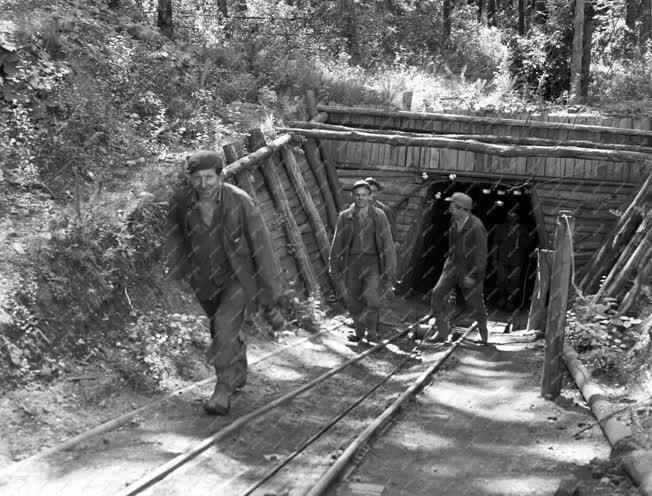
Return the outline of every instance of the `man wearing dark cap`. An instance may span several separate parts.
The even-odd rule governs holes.
[[[396,244],[395,216],[393,209],[387,205],[381,202],[377,198],[377,193],[382,189],[381,185],[377,180],[372,177],[367,177],[364,181],[370,185],[371,189],[371,205],[382,210],[385,214],[389,222],[393,240]]]
[[[352,188],[354,204],[339,214],[330,252],[329,269],[333,277],[343,278],[348,292],[347,303],[355,325],[355,335],[352,339],[359,342],[367,332],[368,341],[377,341],[378,314],[380,305],[381,294],[394,280],[396,265],[396,254],[387,217],[381,209],[371,205],[371,186],[365,181],[357,181]]]
[[[431,301],[431,315],[436,318],[435,325],[437,332],[433,337],[432,341],[446,341],[450,330],[449,323],[451,310],[449,300],[452,291],[458,286],[461,290],[467,306],[471,308],[473,317],[478,323],[478,328],[483,344],[488,342],[487,315],[483,297],[483,284],[485,276],[487,253],[487,233],[480,219],[471,214],[472,200],[467,194],[456,192],[446,199],[450,204],[451,223],[449,229],[449,249],[442,273],[432,292]]]
[[[207,353],[208,362],[214,365],[217,378],[214,392],[204,406],[207,413],[225,415],[229,410],[231,397],[235,390],[244,386],[246,380],[247,366],[246,349],[241,329],[249,302],[257,298],[267,317],[279,315],[276,307],[281,291],[281,278],[274,260],[271,238],[258,208],[253,201],[243,190],[224,182],[221,176],[223,161],[214,151],[200,150],[186,158],[190,184],[176,191],[170,202],[168,214],[168,265],[171,275],[179,280],[187,278],[209,319],[212,342]]]

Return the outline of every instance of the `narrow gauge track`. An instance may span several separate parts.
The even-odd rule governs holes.
[[[170,392],[162,397],[147,403],[74,436],[61,443],[44,449],[24,459],[4,467],[0,468],[0,489],[7,479],[17,472],[31,465],[57,454],[74,448],[94,437],[97,437],[117,429],[127,424],[135,418],[146,415],[150,411],[172,401],[179,396],[215,383],[215,375]],[[307,344],[316,338],[338,329],[344,325],[342,322],[336,322],[305,338],[296,339],[273,351],[251,361],[249,366],[254,367],[289,350],[292,350]]]
[[[262,488],[261,494],[286,494],[290,488],[293,494],[308,494],[312,496],[322,495],[347,467],[351,465],[354,457],[414,394],[420,390],[469,333],[475,329],[475,324],[464,330],[462,337],[444,352],[416,378],[389,383],[390,379],[420,352],[420,345],[415,346],[399,360],[393,360],[387,371],[371,382],[367,374],[361,382],[354,374],[343,376],[342,371],[353,367],[364,358],[398,340],[429,317],[425,317],[399,333],[258,409],[240,418],[131,484],[119,494],[123,496],[134,496],[142,493],[167,495],[186,493],[190,487],[193,494],[218,494],[247,496]],[[279,461],[270,469],[254,462],[255,467],[234,462],[253,454],[259,458],[262,453],[266,461]],[[301,476],[293,476],[291,470],[282,470],[301,455]],[[296,414],[289,407],[278,409],[291,401],[301,406]],[[366,402],[384,385],[383,393],[369,406]],[[266,421],[263,437],[258,437],[263,431],[253,429],[264,417]],[[233,437],[236,432],[247,425],[251,430],[241,437]],[[276,454],[264,456],[270,450],[290,453],[284,457]],[[222,441],[219,451],[206,452],[218,442]],[[337,398],[333,395],[344,390],[350,393],[343,398]],[[302,422],[301,432],[292,432],[297,422]],[[335,377],[339,383],[329,385],[326,380]],[[341,427],[340,422],[349,416],[348,424]],[[275,482],[274,477],[282,473],[281,480]],[[313,394],[309,398],[303,394],[309,391]],[[176,477],[167,477],[177,470]],[[351,438],[355,438],[347,447],[346,444]],[[313,405],[321,409],[315,413]],[[305,431],[313,433],[306,438]],[[325,403],[323,397],[332,398]]]

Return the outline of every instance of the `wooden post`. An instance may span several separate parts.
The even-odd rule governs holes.
[[[548,249],[550,245],[546,228],[545,219],[542,209],[540,199],[539,201],[536,185],[530,192],[530,198],[532,206],[532,210],[531,212],[535,220],[536,224],[537,235],[540,248]]]
[[[546,328],[547,302],[550,285],[550,279],[553,263],[554,251],[545,249],[537,249],[537,254],[538,258],[536,282],[532,297],[527,326],[527,331],[536,330],[545,335]]]
[[[262,173],[276,208],[281,211],[285,220],[285,228],[301,275],[304,280],[307,290],[310,295],[319,295],[319,285],[308,256],[299,228],[293,215],[279,176],[275,168],[275,162],[270,156],[261,163],[261,173]],[[249,134],[249,138],[253,151],[266,146],[264,135],[259,129],[252,129]]]
[[[310,120],[314,119],[318,114],[316,97],[314,91],[310,89],[306,91],[306,103],[309,121]]]
[[[544,358],[541,394],[547,399],[554,399],[559,396],[561,391],[563,372],[563,352],[566,310],[571,276],[572,252],[572,238],[574,230],[574,219],[571,211],[561,210],[557,218],[557,224],[555,240],[555,248],[551,278],[549,307],[546,324],[546,348]]]
[[[411,109],[412,104],[413,92],[411,91],[407,91],[403,93],[402,98],[402,106],[403,110],[410,111]]]
[[[321,256],[326,268],[329,266],[330,248],[329,238],[322,220],[316,207],[291,149],[287,146],[281,149],[282,159],[289,177],[299,197],[301,203],[307,215],[313,230]],[[337,296],[341,299],[345,298],[346,292],[342,279],[331,277],[331,283],[336,292]]]
[[[236,175],[235,179],[238,186],[249,194],[256,204],[258,203],[256,193],[248,171],[245,169]],[[223,150],[225,155],[226,163],[230,164],[239,159],[242,155],[242,150],[239,142],[228,144],[223,146]]]
[[[309,139],[303,143],[303,147],[307,161],[315,177],[326,206],[327,217],[331,232],[334,232],[337,222],[338,212],[332,192],[329,183],[325,167],[321,160],[318,147],[315,140]]]

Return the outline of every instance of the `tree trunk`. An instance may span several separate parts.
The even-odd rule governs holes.
[[[518,32],[520,36],[525,36],[526,32],[526,0],[518,0]]]
[[[447,45],[450,39],[451,29],[451,20],[452,4],[452,0],[443,0],[443,18],[442,33],[442,37],[441,41],[443,46]]]
[[[646,44],[652,37],[652,0],[642,0],[641,5],[641,28],[639,41],[642,48],[645,48]]]
[[[478,22],[481,22],[482,21],[484,2],[484,0],[477,0],[477,18]]]
[[[157,8],[158,18],[157,25],[161,30],[165,36],[172,37],[174,33],[173,24],[172,4],[172,0],[158,0],[158,10]]]
[[[496,0],[487,0],[487,24],[490,26],[496,26]]]
[[[354,66],[359,63],[359,52],[357,26],[355,4],[353,0],[343,0],[343,12],[345,16],[345,23],[344,32],[347,43],[347,47],[351,62]]]
[[[545,25],[547,18],[547,10],[545,0],[533,0],[533,12],[534,10],[533,22],[539,25]]]
[[[581,99],[585,99],[588,95],[590,79],[591,50],[593,29],[594,25],[594,15],[593,0],[587,0],[585,6],[585,12],[583,32],[582,61],[580,79],[580,95]]]
[[[221,15],[224,19],[228,18],[228,5],[227,0],[217,0],[217,6],[219,11]]]
[[[571,99],[577,101],[582,99],[581,79],[583,66],[584,44],[585,8],[585,0],[575,0],[574,19],[574,28],[572,45],[571,64],[571,86],[570,91],[571,95]]]

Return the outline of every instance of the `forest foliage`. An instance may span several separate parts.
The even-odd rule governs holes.
[[[89,319],[101,318],[108,302],[116,295],[131,306],[127,288],[138,287],[143,273],[154,270],[161,244],[161,208],[178,176],[174,164],[191,148],[214,148],[242,139],[247,130],[256,126],[269,134],[285,120],[305,117],[304,94],[313,89],[322,102],[352,106],[399,107],[403,91],[413,91],[413,110],[455,108],[509,112],[552,108],[569,104],[575,2],[564,0],[339,0],[328,2],[301,0],[57,0],[1,0],[3,17],[0,22],[0,181],[23,191],[39,190],[58,205],[52,217],[50,240],[33,258],[33,266],[20,272],[22,288],[17,295],[0,289],[0,306],[12,315],[11,332],[1,332],[5,351],[21,375],[26,364],[39,364],[57,348],[88,356],[90,339],[79,335]],[[652,97],[651,0],[585,0],[585,28],[590,40],[585,79],[586,97],[573,103],[575,111],[647,111]],[[63,318],[56,312],[63,307],[71,311]]]

